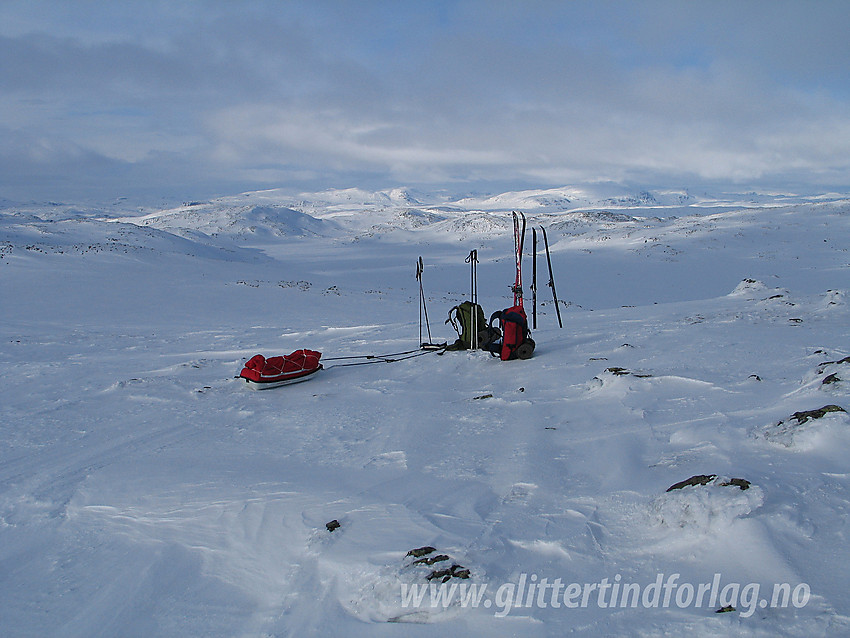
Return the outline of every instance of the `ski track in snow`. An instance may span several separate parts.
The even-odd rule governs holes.
[[[848,318],[850,208],[845,200],[821,203],[768,199],[747,209],[735,201],[640,205],[632,199],[591,206],[576,193],[532,193],[427,205],[400,191],[381,194],[342,190],[291,201],[271,191],[121,219],[38,208],[0,212],[0,373],[2,377],[0,473],[0,618],[4,635],[123,636],[432,635],[434,630],[477,635],[552,635],[840,636],[850,634],[850,577],[847,572],[850,417],[838,410],[800,424],[791,415],[833,404],[849,409]],[[304,384],[252,393],[235,377],[246,358],[314,347],[330,357],[401,352],[416,347],[419,330],[414,261],[423,254],[428,308],[434,338],[447,339],[446,311],[465,298],[470,274],[463,260],[470,249],[480,250],[479,288],[486,313],[511,305],[510,208],[525,204],[530,224],[547,225],[565,328],[558,330],[539,260],[539,326],[533,359],[503,363],[482,352],[433,353],[402,362],[328,368]],[[807,583],[812,594],[807,606],[715,614],[716,607],[559,608],[519,604],[500,618],[493,598],[501,584],[534,581],[649,583],[674,573],[695,586],[721,574],[725,583]],[[471,573],[462,583],[488,587],[489,606],[404,607],[401,587],[425,583],[432,566],[414,565],[409,550],[428,545]],[[696,475],[718,475],[716,482],[667,492],[668,486]],[[749,490],[721,484],[732,477],[748,480]],[[524,276],[530,282],[530,241],[527,235]]]

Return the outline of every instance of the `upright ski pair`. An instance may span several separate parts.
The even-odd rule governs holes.
[[[526,227],[526,219],[524,214],[513,212],[514,233],[516,257],[516,277],[512,290],[514,294],[514,305],[523,308],[523,299],[521,263]],[[547,284],[551,289],[559,325],[562,329],[562,320],[554,281],[548,237],[544,227],[540,225],[545,248],[549,277]],[[532,299],[533,328],[536,328],[537,274],[537,233],[535,228],[532,228],[533,244],[532,285],[531,283]]]
[[[514,294],[514,307],[523,308],[523,296],[522,281],[521,264],[523,247],[526,228],[526,219],[523,213],[512,212],[513,220],[515,247],[516,269],[515,284],[511,287]]]
[[[537,247],[537,232],[533,227],[533,270],[531,290],[532,290],[532,306],[533,328],[537,328]],[[540,226],[543,236],[547,261],[549,276],[549,280],[547,284],[552,290],[553,299],[558,320],[559,327],[563,327],[554,281],[548,239],[545,228]]]
[[[498,319],[500,330],[501,340],[493,343],[489,348],[492,354],[504,361],[515,359],[527,359],[532,356],[535,345],[528,328],[527,318],[523,306],[523,296],[521,262],[526,226],[525,214],[513,212],[514,239],[515,245],[515,279],[511,289],[513,293],[513,306],[504,310],[495,312],[490,319],[490,329],[496,328],[494,324]]]
[[[545,228],[542,226],[540,227],[543,236],[545,247],[549,277],[547,284],[551,289],[557,317],[560,328],[563,328],[558,299],[557,297],[553,275],[548,239]]]

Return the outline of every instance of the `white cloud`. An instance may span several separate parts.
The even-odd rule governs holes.
[[[149,176],[181,174],[190,188],[215,180],[243,182],[242,188],[277,186],[280,179],[339,187],[359,178],[385,184],[517,180],[549,182],[650,179],[656,184],[689,180],[783,180],[790,174],[801,181],[846,183],[850,173],[850,82],[840,61],[847,59],[850,16],[843,3],[752,2],[536,3],[514,7],[470,0],[425,7],[411,3],[218,2],[136,5],[88,1],[89,21],[74,2],[11,2],[0,5],[0,82],[0,124],[19,136],[40,140],[38,148],[60,148],[49,161],[58,176],[71,148],[90,161],[93,181],[120,187],[138,170]],[[35,197],[41,180],[32,157],[24,157],[14,176],[17,187],[28,181]],[[3,158],[25,153],[24,145],[1,142]],[[0,196],[12,179],[0,175]]]

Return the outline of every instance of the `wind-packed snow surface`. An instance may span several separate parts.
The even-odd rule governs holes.
[[[334,191],[293,198],[271,191],[187,204],[175,210],[122,213],[6,203],[0,218],[0,429],[0,633],[5,636],[601,636],[844,636],[850,634],[850,417],[850,308],[850,201],[837,195],[811,199],[782,195],[712,198],[672,192],[601,197],[564,189],[450,200],[404,191]],[[511,208],[529,215],[525,262],[526,308],[531,316],[531,226],[546,226],[564,328],[557,327],[542,244],[539,248],[537,348],[531,360],[503,362],[484,352],[431,353],[395,362],[340,357],[419,351],[420,313],[415,264],[420,255],[433,341],[454,340],[446,312],[469,295],[469,250],[479,251],[479,298],[487,314],[512,305]],[[323,351],[325,369],[304,383],[256,393],[235,377],[252,354],[282,355],[302,347]]]

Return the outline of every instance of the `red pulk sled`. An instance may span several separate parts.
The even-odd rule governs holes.
[[[264,389],[277,387],[306,380],[323,368],[319,361],[322,353],[315,351],[302,349],[285,356],[277,356],[266,359],[263,355],[256,355],[247,361],[239,376],[253,389]]]
[[[492,328],[495,320],[499,319],[502,336],[501,342],[497,342],[490,346],[491,354],[499,356],[501,360],[520,359],[527,359],[532,356],[535,345],[528,328],[528,321],[523,307],[521,263],[526,223],[525,216],[521,213],[521,226],[519,217],[515,211],[513,215],[516,261],[516,276],[512,291],[514,295],[514,306],[504,310],[498,311],[491,316],[490,323]]]

